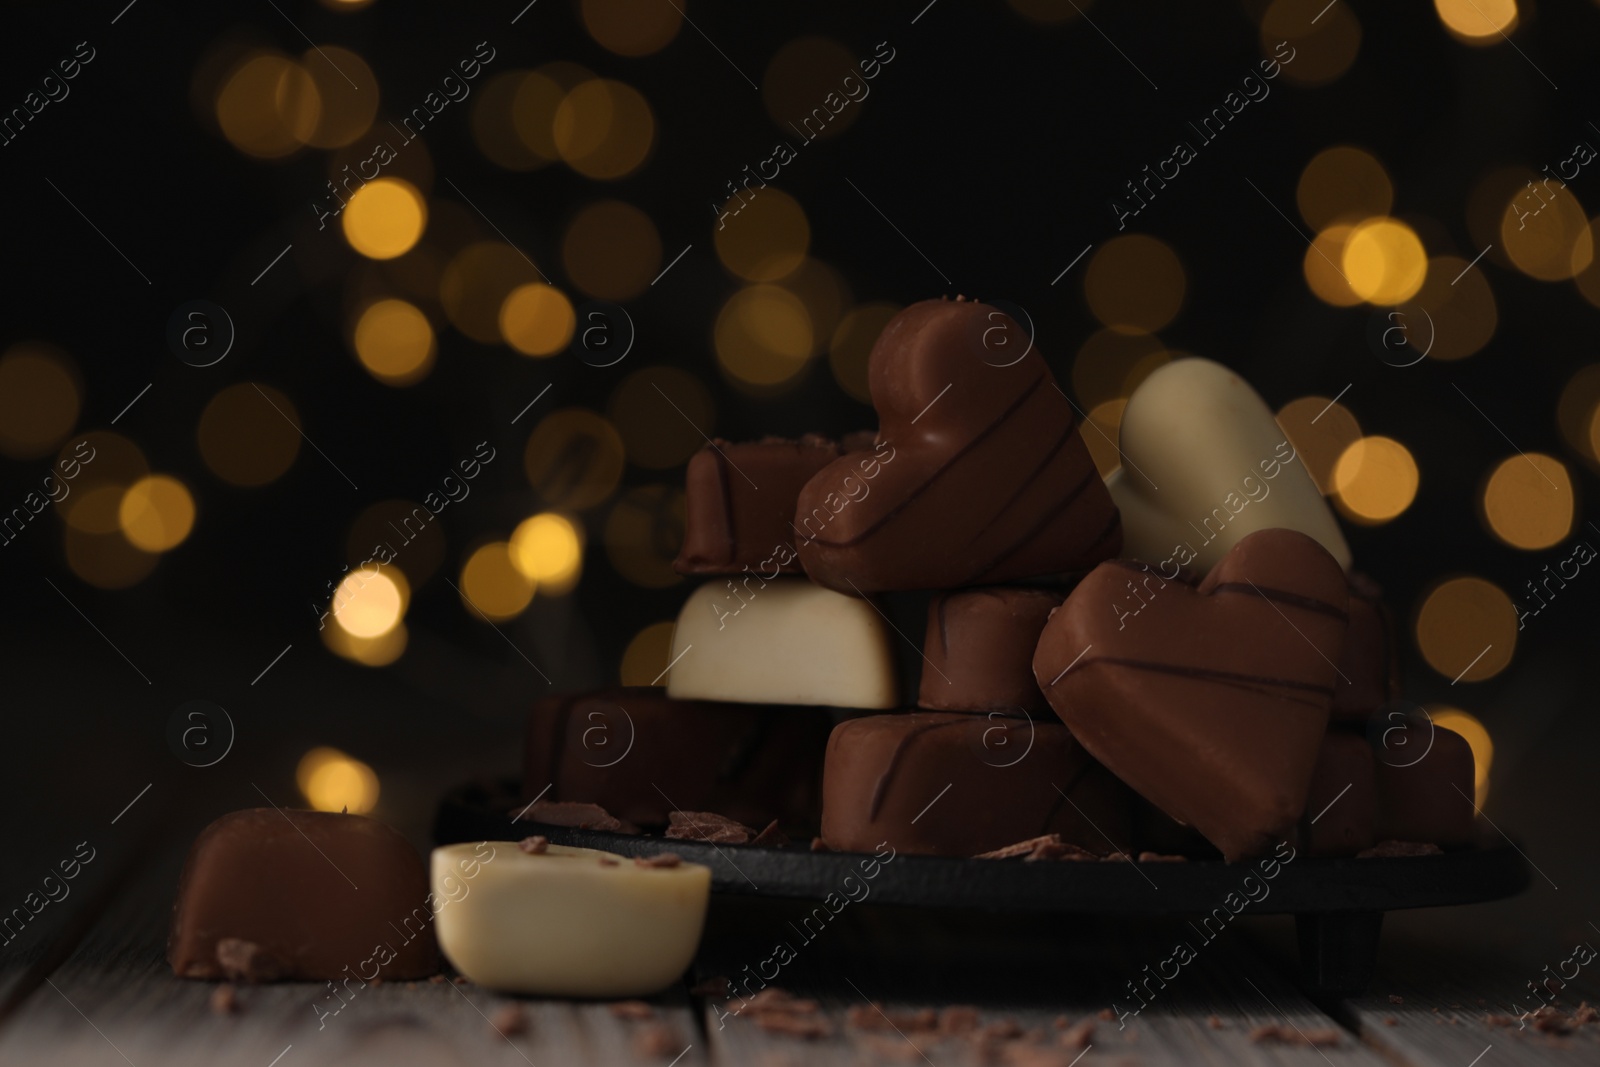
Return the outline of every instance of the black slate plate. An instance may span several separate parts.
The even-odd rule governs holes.
[[[979,909],[993,911],[1137,915],[1203,914],[1222,906],[1230,893],[1258,897],[1244,908],[1249,914],[1308,914],[1370,912],[1471,903],[1509,897],[1527,886],[1530,875],[1520,851],[1500,836],[1477,847],[1431,856],[1355,859],[1315,859],[1299,856],[1278,866],[1275,877],[1265,880],[1258,865],[1217,862],[1025,862],[900,855],[880,865],[870,883],[870,899],[882,904]],[[868,853],[811,852],[803,841],[784,849],[707,843],[552,826],[516,819],[515,792],[480,785],[462,787],[443,798],[433,832],[439,844],[480,840],[516,840],[538,833],[559,844],[600,849],[627,856],[646,856],[668,851],[712,869],[714,891],[728,894],[821,900],[830,893],[856,892]]]

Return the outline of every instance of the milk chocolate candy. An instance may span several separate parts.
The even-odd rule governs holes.
[[[774,438],[744,443],[715,440],[690,458],[686,474],[686,516],[684,540],[674,568],[684,574],[737,574],[748,568],[770,579],[780,573],[800,573],[792,525],[798,492],[817,471],[840,456],[842,448],[837,443],[817,435],[807,435],[796,441]]]
[[[485,860],[464,843],[435,849],[432,856],[434,895],[441,901],[437,921],[439,944],[451,964],[469,980],[493,990],[547,996],[619,998],[655,994],[676,982],[692,960],[699,943],[709,900],[711,871],[667,854],[637,861],[594,850],[547,844],[533,852],[508,842],[491,842],[493,855]]]
[[[869,388],[881,422],[875,451],[843,456],[818,472],[801,491],[794,519],[801,562],[814,581],[837,590],[856,593],[979,585],[1082,569],[1115,554],[1121,542],[1118,517],[1075,424],[1073,410],[1037,350],[1028,345],[1020,358],[984,343],[990,333],[1023,338],[1021,328],[1002,311],[976,302],[924,301],[905,309],[887,324],[869,356]]]
[[[1032,654],[1049,613],[1061,603],[1062,595],[1044,590],[1010,587],[993,587],[951,592],[936,596],[930,603],[918,705],[929,709],[980,712],[1010,710],[1017,714],[1049,714],[1047,704],[1032,674]]]
[[[535,705],[528,722],[524,767],[525,797],[596,803],[621,819],[641,825],[664,825],[674,809],[719,812],[743,823],[762,826],[775,819],[781,823],[814,826],[819,813],[822,758],[832,723],[828,714],[809,709],[777,709],[670,699],[660,689],[618,688],[591,693],[544,698]]]
[[[1471,845],[1475,840],[1475,762],[1470,746],[1459,734],[1426,721],[1386,730],[1374,745],[1379,813],[1378,839],[1433,844],[1445,848]]]
[[[1197,586],[1178,579],[1157,583],[1136,613],[1121,607],[1129,574],[1144,574],[1144,565],[1118,561],[1101,564],[1072,591],[1044,628],[1034,659],[1034,672],[1052,707],[1093,756],[1174,819],[1197,829],[1231,861],[1260,854],[1292,831],[1302,811],[1329,715],[1338,656],[1346,625],[1346,583],[1342,566],[1310,537],[1290,529],[1260,530],[1238,542]]]
[[[1337,660],[1341,673],[1336,677],[1332,716],[1335,722],[1353,725],[1365,723],[1374,711],[1399,696],[1399,672],[1392,623],[1377,584],[1365,575],[1351,573],[1349,584],[1349,623],[1342,652]]]
[[[436,972],[438,964],[427,872],[419,855],[399,833],[378,821],[359,815],[268,808],[237,811],[213,821],[195,840],[182,871],[166,956],[176,975],[189,978],[250,980],[417,979]]]
[[[1323,741],[1313,773],[1305,807],[1298,826],[1298,849],[1315,857],[1353,856],[1376,843],[1377,801],[1373,751],[1365,736],[1331,729]]]
[[[898,683],[891,650],[892,634],[880,610],[868,601],[829,590],[800,579],[781,578],[770,581],[748,577],[737,582],[712,582],[698,588],[685,602],[674,630],[667,693],[673,698],[784,705],[810,705],[873,709],[895,707],[898,701]]]
[[[1066,842],[1100,854],[1129,848],[1129,797],[1126,788],[1089,756],[1059,722],[1001,716],[919,711],[846,720],[835,727],[829,741],[824,780],[823,839],[832,850],[872,852],[884,841],[900,852],[971,857],[1043,834],[1056,833]]]
[[[1123,554],[1157,567],[1168,580],[1183,566],[1203,575],[1243,538],[1259,530],[1282,528],[1297,530],[1315,539],[1346,569],[1351,563],[1350,551],[1328,505],[1268,407],[1250,385],[1228,368],[1206,359],[1182,358],[1159,368],[1134,389],[1121,418],[1119,444],[1124,464],[1106,480],[1124,524]]]

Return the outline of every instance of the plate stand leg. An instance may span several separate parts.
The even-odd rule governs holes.
[[[1379,910],[1323,913],[1303,913],[1296,916],[1296,922],[1302,975],[1314,998],[1336,999],[1361,993],[1372,978],[1376,965],[1379,940],[1384,913]]]

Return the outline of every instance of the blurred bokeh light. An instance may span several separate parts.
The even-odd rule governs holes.
[[[383,260],[395,258],[410,250],[422,236],[427,222],[427,207],[421,193],[410,183],[398,178],[380,177],[358,188],[351,197],[341,216],[344,235],[354,250],[369,258]]]
[[[842,44],[821,36],[802,36],[783,45],[770,60],[762,80],[762,97],[768,113],[774,123],[788,135],[804,140],[832,138],[848,129],[858,118],[864,101],[870,97],[871,83],[863,79],[855,56]],[[860,87],[848,92],[843,80],[850,75]]]
[[[622,56],[637,57],[655,53],[671,43],[681,28],[682,16],[676,5],[655,0],[582,0],[581,13],[585,27],[596,42],[608,50]]]
[[[1091,311],[1103,325],[1131,332],[1155,333],[1170,323],[1181,309],[1186,289],[1185,271],[1177,255],[1166,243],[1153,237],[1136,234],[1115,238],[1100,247],[1089,261],[1085,279],[1085,293]]]
[[[331,812],[347,811],[352,814],[363,814],[375,808],[380,792],[380,784],[377,776],[370,766],[332,747],[318,747],[307,752],[298,762],[295,781],[312,810]]]
[[[806,369],[815,346],[811,319],[803,302],[789,290],[775,285],[751,285],[736,292],[722,307],[714,325],[714,342],[718,363],[730,382],[743,390],[760,393],[769,393],[788,384]]]
[[[614,80],[595,78],[581,83],[566,93],[556,109],[551,126],[555,146],[562,160],[585,177],[599,179],[616,179],[628,175],[644,163],[655,143],[656,127],[653,111],[644,96],[630,86]]]
[[[630,489],[614,505],[607,519],[603,535],[608,557],[615,571],[634,584],[651,589],[668,588],[684,580],[671,566],[682,544],[685,516],[686,497],[681,489],[663,484]]]
[[[1435,726],[1449,730],[1461,736],[1470,746],[1474,760],[1475,802],[1480,809],[1486,804],[1489,791],[1489,781],[1494,753],[1494,746],[1488,731],[1478,719],[1465,711],[1446,705],[1430,705],[1426,710]]]
[[[1431,668],[1448,679],[1470,682],[1482,681],[1499,673],[1511,662],[1517,641],[1518,619],[1512,600],[1495,584],[1481,578],[1469,576],[1448,579],[1435,585],[1425,596],[1416,616],[1415,633],[1418,649]]]
[[[282,476],[294,462],[300,450],[300,421],[295,407],[288,397],[272,387],[247,381],[221,390],[208,402],[201,415],[197,432],[198,445],[205,464],[218,477],[235,486],[250,487],[265,485]]]
[[[612,393],[607,410],[608,417],[621,436],[630,462],[651,469],[668,469],[682,464],[712,436],[715,424],[715,407],[710,393],[697,377],[676,367],[654,366],[640,369],[626,377]]]
[[[575,286],[590,296],[617,301],[629,300],[644,292],[661,269],[662,246],[655,225],[643,211],[625,202],[608,200],[588,205],[579,212],[568,227],[562,243],[562,259],[568,276]]]
[[[1333,469],[1334,500],[1342,514],[1356,522],[1371,525],[1390,521],[1406,510],[1415,498],[1419,479],[1416,463],[1408,449],[1399,442],[1385,436],[1364,436],[1348,445],[1340,455]]]
[[[193,499],[184,483],[171,476],[158,474],[144,477],[132,484],[123,495],[119,504],[119,522],[122,532],[135,547],[147,552],[165,552],[181,544],[189,534],[195,521],[195,507]]]
[[[393,386],[409,386],[425,378],[433,366],[436,350],[434,331],[426,316],[420,309],[405,300],[390,298],[374,302],[361,313],[354,330],[353,342],[360,362],[378,380]]]
[[[578,408],[569,408],[555,412],[541,420],[530,436],[524,454],[525,469],[530,483],[547,506],[570,511],[582,510],[602,502],[615,490],[623,470],[626,456],[624,444],[616,428],[606,419],[591,411]]]
[[[1381,163],[1367,151],[1350,145],[1339,145],[1322,150],[1307,163],[1297,185],[1296,200],[1301,216],[1312,229],[1319,232],[1338,222],[1387,215],[1392,208],[1394,192],[1389,176]]]
[[[741,278],[753,282],[775,282],[796,269],[805,259],[810,241],[810,227],[804,210],[794,198],[773,186],[738,194],[724,205],[725,219],[721,219],[714,230],[714,243],[719,259],[728,269]]]
[[[81,409],[81,398],[77,369],[70,357],[52,346],[36,342],[25,342],[11,346],[0,357],[0,453],[11,459],[31,459],[49,454],[75,426]]]
[[[539,281],[518,286],[507,295],[499,313],[499,330],[507,344],[524,355],[543,357],[554,355],[566,347],[572,336],[576,321],[574,310],[565,293]]]
[[[675,625],[673,621],[659,621],[644,627],[630,640],[622,656],[619,673],[619,684],[626,686],[646,687],[651,685],[664,686],[666,682],[665,672],[670,662],[672,641]]]
[[[902,309],[898,304],[876,301],[859,305],[844,315],[833,333],[829,346],[829,364],[837,383],[848,395],[864,403],[871,403],[868,379],[868,362],[871,350],[885,326]]]
[[[1479,45],[1498,44],[1513,32],[1518,21],[1518,9],[1516,0],[1434,0],[1434,5],[1443,25],[1456,39],[1468,44]]]
[[[1495,536],[1512,547],[1531,551],[1550,547],[1564,540],[1571,532],[1575,510],[1573,486],[1567,468],[1555,458],[1539,453],[1529,453],[1507,457],[1494,468],[1483,488],[1481,505],[1484,521]]]
[[[540,595],[564,595],[578,583],[582,568],[583,537],[581,529],[575,521],[559,513],[545,512],[529,517],[517,526],[509,540],[511,561],[524,576],[535,584],[536,590]]]
[[[1420,290],[1427,275],[1428,259],[1421,241],[1413,229],[1404,222],[1388,217],[1376,217],[1357,223],[1345,239],[1339,267],[1351,290],[1363,300],[1378,305],[1392,306],[1410,299]]]
[[[1298,459],[1324,496],[1332,496],[1335,486],[1335,469],[1346,450],[1362,436],[1358,420],[1346,407],[1323,397],[1309,396],[1290,401],[1277,412],[1277,421],[1292,445]]]
[[[486,616],[492,623],[514,618],[528,607],[534,595],[534,583],[514,564],[509,543],[502,541],[491,541],[480,546],[472,552],[461,570],[459,585],[465,608],[474,619]]]

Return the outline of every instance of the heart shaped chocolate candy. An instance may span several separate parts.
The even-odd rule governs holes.
[[[1142,382],[1129,399],[1121,419],[1119,444],[1125,464],[1106,481],[1124,524],[1123,554],[1163,569],[1164,576],[1186,565],[1203,575],[1248,533],[1271,528],[1295,529],[1317,540],[1345,569],[1351,565],[1351,555],[1334,516],[1269,408],[1249,384],[1225,366],[1200,358],[1184,358],[1161,367]]]
[[[1292,530],[1269,529],[1242,538],[1197,586],[1156,576],[1145,564],[1124,560],[1104,562],[1082,581],[1047,623],[1034,656],[1034,673],[1055,711],[1096,759],[1171,817],[1198,830],[1231,861],[1257,855],[1291,832],[1302,812],[1330,712],[1347,621],[1347,587],[1343,568],[1316,540]]]
[[[1121,544],[1119,518],[1075,425],[1073,411],[1037,350],[1030,348],[1019,358],[985,345],[985,332],[1003,328],[1012,337],[1024,336],[1014,321],[988,304],[944,300],[913,304],[887,323],[869,358],[869,386],[880,420],[877,448],[869,459],[847,455],[817,472],[800,492],[794,524],[801,563],[814,581],[840,591],[857,593],[984,584],[1083,569],[1116,553]]]

